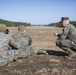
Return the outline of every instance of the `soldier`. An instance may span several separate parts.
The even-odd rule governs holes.
[[[9,44],[10,36],[9,36],[5,34],[6,26],[7,25],[1,24],[0,25],[0,47],[4,45],[8,45]]]
[[[10,46],[14,49],[17,49],[14,51],[17,51],[16,54],[17,52],[16,57],[17,58],[21,58],[26,57],[32,54],[32,45],[31,47],[32,42],[32,38],[27,34],[25,30],[25,26],[21,25],[23,26],[19,26],[18,28],[18,32],[16,32],[16,33],[12,35],[12,38],[10,42]]]
[[[12,52],[10,45],[9,47],[9,42],[11,37],[9,35],[5,34],[6,26],[7,25],[1,24],[0,25],[0,66],[2,66],[12,61],[13,61],[14,55],[13,50]]]
[[[76,51],[76,29],[71,23],[70,25],[69,18],[67,17],[62,17],[61,19],[61,23],[63,27],[63,29],[62,34],[59,34],[55,32],[54,34],[57,36],[58,36],[58,38],[56,42],[56,45],[63,49],[64,51],[68,52],[69,56],[68,54],[67,58],[70,59],[76,55],[76,53],[73,51]]]

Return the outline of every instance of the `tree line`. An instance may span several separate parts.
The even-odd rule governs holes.
[[[12,26],[16,27],[22,25],[27,26],[31,26],[31,24],[30,23],[18,22],[14,22],[1,19],[0,20],[0,24],[4,24],[8,27],[12,27]],[[50,26],[61,27],[61,24],[58,22],[54,23],[53,23],[45,25],[43,26]],[[72,23],[76,28],[76,21],[70,21],[71,25]]]
[[[0,20],[0,24],[4,24],[8,27],[12,27],[12,26],[16,27],[22,25],[26,26],[30,26],[31,24],[30,23],[18,22],[14,22],[1,19]]]
[[[61,27],[61,24],[58,22],[49,24],[47,25],[50,26]],[[70,21],[70,23],[74,25],[76,28],[76,21]]]

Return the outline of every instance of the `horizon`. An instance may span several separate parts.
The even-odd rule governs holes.
[[[68,16],[71,21],[75,21],[76,19],[76,14],[75,16],[76,12],[75,8],[76,6],[76,1],[74,0],[62,0],[64,1],[60,0],[0,0],[0,4],[1,2],[0,7],[1,11],[0,12],[0,17],[1,19],[15,22],[20,22],[29,23],[33,25],[44,25],[53,23],[58,22],[60,21],[61,17],[66,16],[67,18]]]

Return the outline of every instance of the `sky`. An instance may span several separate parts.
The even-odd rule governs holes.
[[[59,22],[62,16],[63,17],[69,17],[71,21],[76,21],[76,0],[0,0],[0,19],[9,20],[9,21],[22,22],[31,23],[33,25],[38,24],[36,25],[43,24],[48,24],[56,22]]]

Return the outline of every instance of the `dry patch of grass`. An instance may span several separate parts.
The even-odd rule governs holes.
[[[9,64],[4,66],[5,67],[0,67],[0,75],[76,75],[76,59],[75,61],[67,60],[66,58],[54,56],[48,55],[36,55],[32,56],[28,57],[29,58],[20,59],[12,63],[11,62],[9,66]]]
[[[57,38],[58,37],[54,36],[53,32],[54,34],[54,32],[61,33],[61,30],[63,29],[59,28],[47,27],[26,27],[26,29],[27,33],[31,36],[33,41],[32,44],[33,50],[46,49],[55,49],[56,48],[57,49],[56,45],[55,47],[55,42]],[[10,35],[11,35],[18,31],[17,28],[18,27],[8,27],[8,28],[10,31]]]

